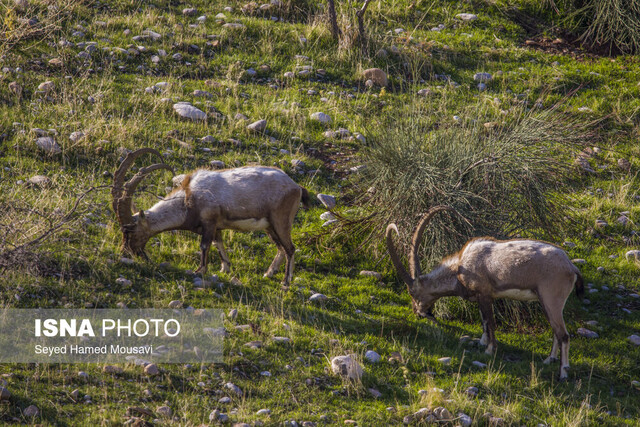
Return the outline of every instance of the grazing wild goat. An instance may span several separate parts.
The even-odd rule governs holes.
[[[406,284],[413,303],[414,312],[419,316],[433,318],[431,310],[435,302],[441,297],[458,296],[468,300],[478,302],[483,325],[483,333],[480,343],[487,346],[486,353],[491,354],[496,350],[495,323],[492,303],[495,298],[506,298],[525,301],[539,300],[552,329],[554,338],[551,353],[544,363],[555,362],[559,346],[561,350],[560,380],[567,379],[569,364],[569,337],[563,318],[563,307],[575,284],[577,294],[581,297],[584,292],[582,277],[563,250],[553,245],[535,240],[518,239],[501,241],[486,237],[472,239],[458,252],[446,258],[429,273],[422,275],[418,254],[423,232],[427,224],[437,212],[453,209],[442,205],[430,209],[421,219],[413,234],[409,257],[410,272],[406,271],[395,249],[392,239],[392,232],[398,233],[397,225],[391,223],[386,230],[386,242],[393,263],[399,275]]]
[[[179,187],[146,211],[132,212],[132,198],[136,188],[146,175],[155,170],[164,169],[174,172],[165,162],[141,168],[128,182],[124,182],[125,175],[138,157],[148,153],[163,157],[156,149],[143,148],[128,154],[114,175],[114,181],[112,189],[113,207],[123,233],[123,250],[128,253],[146,257],[144,250],[147,241],[153,236],[166,230],[189,230],[202,236],[200,265],[197,272],[206,274],[210,246],[214,241],[222,261],[221,271],[228,272],[230,262],[225,251],[221,237],[221,229],[231,229],[241,231],[265,230],[277,246],[278,252],[264,276],[271,277],[279,268],[285,257],[287,263],[283,283],[288,284],[292,278],[294,265],[294,247],[291,237],[292,224],[301,200],[306,208],[310,200],[307,192],[280,169],[262,166],[237,168],[218,171],[198,170],[186,175]]]

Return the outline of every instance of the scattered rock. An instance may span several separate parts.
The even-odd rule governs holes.
[[[128,279],[121,277],[120,277],[115,280],[115,282],[116,284],[123,287],[129,287],[132,285],[132,281]]]
[[[458,423],[463,427],[467,427],[472,426],[473,422],[472,418],[468,415],[463,413],[458,413]]]
[[[183,307],[183,302],[179,300],[174,300],[169,303],[168,307],[172,309],[178,309]]]
[[[271,410],[269,409],[261,409],[256,412],[256,415],[262,416],[263,415],[269,415],[271,414]]]
[[[595,332],[587,329],[585,328],[578,328],[577,333],[579,335],[585,338],[593,339],[594,338],[598,338],[599,335]]]
[[[618,167],[622,170],[626,172],[628,172],[629,171],[631,167],[631,163],[626,159],[622,158],[617,161],[617,163]]]
[[[465,390],[465,394],[469,397],[474,398],[478,396],[479,390],[478,388],[474,386],[470,386]]]
[[[36,187],[43,188],[48,186],[51,182],[49,178],[43,175],[36,175],[30,178],[29,177],[28,183],[33,186]]]
[[[629,250],[631,251],[627,251],[625,255],[626,260],[628,261],[631,259],[630,258],[636,261],[640,261],[640,250]]]
[[[52,81],[45,81],[38,86],[38,90],[48,93],[54,90],[55,88],[55,83]]]
[[[595,228],[600,229],[604,228],[608,226],[608,224],[606,221],[602,220],[596,220],[595,223]]]
[[[481,369],[485,369],[487,366],[488,365],[484,363],[479,361],[474,361],[473,360],[472,365]]]
[[[272,340],[277,343],[291,343],[292,341],[289,337],[285,337],[276,336],[272,337]]]
[[[106,365],[103,367],[103,371],[104,373],[113,374],[119,374],[123,372],[123,369],[120,367],[112,365]]]
[[[378,280],[382,280],[382,275],[379,273],[374,271],[362,270],[360,273],[361,276],[373,277],[377,279]]]
[[[30,418],[38,416],[40,412],[38,407],[34,405],[30,405],[23,411],[23,415],[28,418]]]
[[[245,25],[240,23],[225,23],[223,26],[223,28],[234,29],[244,29],[245,27]]]
[[[75,143],[79,141],[85,137],[85,135],[84,133],[80,131],[77,131],[70,134],[69,137],[70,140]]]
[[[380,361],[381,360],[381,356],[376,352],[372,350],[368,350],[365,354],[365,359],[372,363],[376,363]]]
[[[310,302],[324,302],[328,300],[328,298],[326,295],[319,293],[314,293],[309,299]]]
[[[334,357],[331,361],[331,365],[333,373],[352,380],[358,380],[362,377],[363,371],[362,367],[355,359],[352,355],[345,355],[343,356],[338,356]]]
[[[586,260],[584,259],[574,259],[573,258],[572,263],[578,265],[586,264]]]
[[[184,118],[192,120],[205,120],[207,117],[206,113],[186,102],[180,102],[173,105],[173,109],[179,115]]]
[[[14,81],[12,82],[10,82],[8,86],[9,90],[17,96],[21,96],[22,92],[22,86],[18,83]]]
[[[324,124],[328,124],[332,121],[330,116],[322,112],[316,112],[312,114],[311,113],[310,119]]]
[[[456,17],[464,21],[468,21],[467,22],[476,20],[478,17],[477,15],[468,13],[459,13],[461,14],[457,14]]]
[[[431,423],[435,423],[437,420],[436,416],[427,408],[422,408],[414,413],[410,415],[405,416],[403,420],[403,424],[421,423],[419,422]]]
[[[193,16],[197,15],[198,12],[196,8],[186,8],[182,10],[182,14],[186,16]]]
[[[450,357],[442,357],[438,359],[438,362],[444,365],[450,365],[452,358]]]
[[[634,334],[632,335],[631,335],[627,338],[629,342],[637,346],[640,346],[640,336]]]
[[[442,407],[438,407],[433,410],[434,414],[438,420],[443,421],[448,420],[452,420],[453,418],[452,414],[446,408]]]
[[[156,364],[150,363],[145,366],[144,369],[145,374],[150,376],[154,376],[159,374],[159,369]]]
[[[8,400],[11,396],[11,394],[8,389],[5,388],[0,386],[0,401],[4,400]]]
[[[375,398],[377,399],[381,397],[382,397],[382,393],[376,389],[372,388],[369,388],[368,390],[371,395]]]
[[[247,130],[248,129],[252,131],[261,133],[265,131],[266,130],[267,122],[267,121],[263,119],[258,121],[257,121],[247,126]]]
[[[254,340],[255,341],[251,341],[244,344],[247,347],[255,350],[261,348],[263,344],[262,345],[262,341]]]
[[[327,209],[333,209],[336,205],[336,200],[334,196],[333,196],[320,193],[316,195],[318,199]]]
[[[243,394],[242,390],[237,386],[234,384],[230,382],[227,382],[224,387],[232,392],[238,396],[242,396]]]
[[[474,81],[484,82],[492,80],[493,76],[489,73],[484,72],[481,72],[474,74]]]
[[[374,84],[385,88],[388,84],[388,79],[386,73],[382,70],[378,68],[369,68],[371,69],[364,70],[363,74],[366,79],[371,80]]]
[[[162,417],[167,418],[171,417],[173,413],[172,412],[171,408],[168,406],[161,406],[156,409],[156,413]]]
[[[62,151],[59,145],[55,142],[54,138],[50,137],[40,137],[36,139],[36,145],[42,150],[49,155],[58,154]]]
[[[421,89],[416,93],[420,96],[426,97],[432,95],[433,92],[428,88],[425,88]]]

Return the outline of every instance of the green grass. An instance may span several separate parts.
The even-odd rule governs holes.
[[[234,421],[282,425],[287,420],[340,423],[349,418],[364,426],[395,424],[422,407],[444,406],[452,413],[465,412],[481,425],[488,425],[487,412],[513,425],[636,425],[640,414],[640,391],[630,383],[640,380],[640,350],[625,339],[640,330],[640,301],[629,295],[640,290],[638,266],[624,259],[627,250],[638,248],[639,197],[640,63],[637,56],[575,58],[526,47],[527,31],[507,12],[511,6],[533,13],[544,27],[544,13],[532,1],[464,2],[372,2],[368,13],[371,56],[334,43],[320,17],[292,13],[289,23],[241,13],[242,2],[195,1],[188,5],[160,0],[153,2],[78,2],[49,35],[25,40],[2,53],[0,87],[0,253],[31,240],[68,211],[77,196],[92,187],[69,222],[9,268],[0,269],[0,306],[21,308],[40,307],[164,307],[177,298],[187,306],[238,309],[236,321],[226,319],[225,364],[200,366],[162,365],[163,375],[148,379],[139,366],[123,365],[123,374],[106,374],[96,365],[0,365],[0,379],[13,395],[0,405],[1,423],[33,422],[47,425],[118,424],[126,421],[127,407],[172,407],[175,425],[201,425],[217,407]],[[363,164],[358,140],[331,140],[322,135],[328,129],[308,120],[311,113],[322,110],[334,119],[329,129],[345,128],[372,141],[383,132],[386,118],[417,111],[430,112],[417,118],[425,129],[457,126],[454,114],[466,125],[515,120],[524,102],[547,109],[566,98],[560,110],[582,124],[600,119],[595,145],[603,151],[589,161],[595,171],[570,184],[569,195],[576,219],[553,242],[574,241],[576,248],[566,248],[571,258],[585,258],[581,271],[599,292],[588,294],[589,305],[570,297],[564,314],[572,338],[570,380],[557,383],[558,366],[541,364],[551,347],[551,331],[536,303],[515,314],[506,307],[499,313],[498,352],[494,359],[458,339],[464,335],[480,337],[481,327],[475,306],[451,301],[438,325],[414,318],[410,301],[383,252],[361,248],[350,233],[331,236],[322,225],[320,206],[298,213],[293,232],[297,249],[294,285],[288,290],[262,276],[276,252],[264,233],[224,233],[233,274],[221,274],[222,288],[195,290],[191,273],[198,261],[198,236],[182,232],[160,234],[146,246],[151,260],[130,266],[119,263],[120,232],[110,207],[109,185],[123,148],[157,147],[176,171],[184,172],[220,159],[230,166],[257,163],[280,166],[309,191],[338,195],[340,213],[351,218],[362,211],[349,197],[354,181],[350,168]],[[331,374],[328,358],[353,352],[361,361],[369,348],[383,356],[375,366],[365,361],[362,384],[350,384]],[[165,97],[220,111],[225,119],[196,123],[179,120]],[[135,203],[146,208],[171,185],[169,173],[150,177]],[[48,157],[35,147],[33,128],[55,129],[63,153]],[[387,70],[391,84],[385,91],[365,88],[360,71],[374,66]],[[251,135],[234,117],[237,112],[268,122],[268,136]],[[99,43],[87,65],[76,55],[81,49],[60,46],[60,39]],[[283,74],[306,64],[326,71],[326,76],[283,78]],[[150,51],[137,56],[111,55],[101,49],[142,45]],[[600,338],[590,341],[574,334],[590,320],[597,320]],[[229,380],[245,392],[228,404],[218,404]],[[18,183],[40,173],[53,181],[45,190]],[[481,93],[472,78],[475,72],[492,72],[494,78]],[[245,30],[224,29],[214,16],[222,11],[230,22],[243,22]],[[159,41],[131,40],[147,28],[164,35]],[[35,93],[37,85],[49,79],[56,84],[48,98]],[[331,297],[323,307],[307,302],[313,291]],[[170,83],[165,93],[146,94],[145,88],[162,81]],[[22,411],[33,403],[42,411],[34,421],[23,417]],[[478,20],[461,24],[454,16],[462,12],[478,13]],[[358,274],[366,268],[383,273],[382,283]],[[290,164],[293,158],[305,161],[304,171],[320,170],[299,175]],[[69,394],[78,388],[92,403],[75,403]],[[20,99],[8,89],[13,80],[25,88]],[[616,164],[619,158],[630,159],[631,172],[622,172]],[[180,11],[189,5],[199,9],[197,17],[184,17]],[[629,211],[630,226],[616,223],[621,211]],[[115,284],[120,275],[134,282],[129,290]],[[44,23],[46,6],[33,0],[39,18]],[[73,131],[83,131],[86,137],[75,143],[67,138]],[[401,352],[404,363],[387,362],[391,352]],[[161,48],[169,53],[155,65],[150,60]],[[292,344],[270,342],[272,336],[290,336]],[[210,91],[212,98],[193,98],[195,89]],[[243,345],[254,339],[265,343],[258,351]],[[260,72],[253,80],[242,76],[250,66]],[[463,393],[471,385],[480,389],[477,399]],[[78,24],[85,28],[83,39],[71,36]],[[593,229],[596,218],[610,223],[605,229]],[[63,59],[63,69],[47,64],[54,57]],[[212,134],[220,143],[206,144],[199,139]],[[438,364],[438,357],[453,357],[449,367]],[[200,14],[208,15],[203,25],[191,28]],[[1,17],[14,1],[1,0]],[[379,389],[383,397],[374,399],[367,388]],[[271,416],[255,415],[260,408],[271,408]],[[416,95],[424,87],[433,91],[427,98]],[[472,366],[473,360],[489,364],[485,370]],[[338,7],[339,15],[348,15],[346,2]],[[434,77],[445,74],[460,86]],[[244,333],[233,326],[255,324]],[[178,63],[170,57],[179,51],[184,59]],[[387,58],[374,55],[380,48],[388,51]],[[235,275],[244,286],[228,284]],[[441,23],[447,27],[439,32],[429,30]],[[79,370],[89,373],[88,380],[78,377]]]

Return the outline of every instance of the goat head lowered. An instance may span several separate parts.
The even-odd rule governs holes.
[[[152,154],[162,158],[157,149],[143,148],[128,154],[115,173],[112,191],[112,204],[123,234],[123,250],[129,254],[146,256],[144,249],[147,241],[156,234],[170,230],[186,230],[202,235],[200,265],[197,272],[206,274],[209,252],[212,242],[216,245],[222,261],[221,271],[228,272],[230,264],[221,239],[221,230],[230,229],[241,231],[252,231],[265,230],[278,248],[277,254],[264,276],[273,277],[286,257],[286,270],[283,283],[287,284],[292,280],[295,248],[291,238],[292,225],[301,200],[306,208],[310,204],[307,190],[297,184],[283,171],[274,167],[258,166],[244,167],[215,171],[199,169],[186,175],[179,187],[146,211],[132,212],[132,198],[137,186],[150,172],[161,169],[173,171],[167,164],[161,163],[142,168],[128,181],[124,183],[125,175],[137,158],[145,154]]]
[[[492,354],[496,350],[495,323],[492,303],[494,299],[503,298],[527,301],[538,300],[553,330],[553,344],[551,352],[545,363],[555,362],[559,347],[561,351],[560,379],[567,379],[569,366],[569,337],[563,318],[563,311],[566,300],[575,286],[577,295],[582,296],[584,292],[582,276],[563,250],[549,243],[529,239],[498,240],[488,237],[475,238],[467,242],[460,251],[443,259],[430,273],[422,274],[418,257],[418,252],[424,230],[430,220],[436,213],[447,210],[456,212],[451,208],[444,206],[437,206],[432,208],[422,217],[413,233],[409,256],[410,273],[405,269],[394,247],[392,232],[398,233],[397,225],[391,223],[386,230],[386,243],[393,263],[399,275],[406,284],[413,303],[414,312],[421,317],[432,317],[431,310],[435,302],[441,297],[458,296],[478,303],[483,325],[482,345],[486,345],[486,353]]]

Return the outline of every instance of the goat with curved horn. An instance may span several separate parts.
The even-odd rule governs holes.
[[[468,300],[478,302],[483,325],[482,345],[486,345],[486,352],[491,354],[498,348],[495,336],[495,321],[492,304],[494,299],[503,298],[527,301],[539,300],[552,329],[554,338],[551,353],[544,363],[555,361],[560,348],[561,354],[560,380],[568,378],[569,360],[569,337],[563,318],[563,307],[574,286],[579,297],[584,293],[583,280],[578,269],[573,265],[563,250],[551,244],[537,240],[519,239],[501,241],[488,237],[475,238],[467,242],[460,251],[443,259],[432,271],[423,275],[420,268],[418,253],[424,230],[429,222],[437,212],[447,210],[455,212],[451,207],[437,206],[430,209],[421,219],[413,234],[409,257],[410,273],[406,270],[399,257],[393,244],[392,233],[398,233],[397,225],[391,223],[386,230],[386,243],[393,263],[399,275],[407,285],[412,301],[414,311],[418,316],[434,318],[431,311],[436,301],[443,297],[458,296]]]
[[[264,276],[273,277],[286,257],[287,264],[283,283],[288,284],[292,278],[293,270],[294,246],[291,239],[292,225],[301,200],[306,208],[310,204],[307,190],[299,186],[280,169],[269,167],[244,167],[219,171],[197,170],[185,176],[180,186],[164,199],[148,209],[134,214],[131,209],[133,195],[140,182],[151,172],[163,169],[173,172],[172,168],[163,162],[142,168],[125,184],[125,175],[137,158],[144,154],[152,154],[162,157],[156,149],[142,148],[127,155],[114,175],[114,182],[112,190],[112,205],[122,229],[124,251],[136,255],[146,255],[144,249],[148,240],[159,233],[170,230],[186,230],[202,235],[200,265],[197,271],[205,275],[207,269],[209,249],[214,242],[222,260],[221,271],[228,272],[230,264],[221,239],[221,230],[228,229],[243,231],[265,230],[278,248],[277,254]]]

